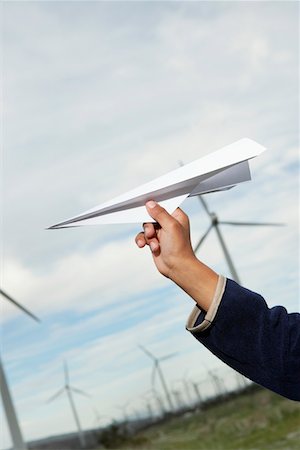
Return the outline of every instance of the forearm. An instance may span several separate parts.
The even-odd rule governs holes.
[[[218,274],[201,262],[196,257],[192,257],[189,261],[182,261],[179,267],[173,270],[170,278],[192,298],[203,311],[207,311],[211,305],[218,282]]]

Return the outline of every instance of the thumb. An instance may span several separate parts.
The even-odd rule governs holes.
[[[151,200],[146,203],[146,207],[149,214],[163,229],[168,229],[176,220],[163,208],[157,203],[155,201]]]

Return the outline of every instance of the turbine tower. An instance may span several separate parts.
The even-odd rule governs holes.
[[[86,445],[84,434],[82,430],[78,415],[73,398],[73,392],[89,397],[90,396],[83,391],[74,387],[70,386],[69,378],[69,374],[68,367],[66,362],[64,362],[64,371],[65,383],[63,387],[51,397],[48,400],[48,402],[51,402],[61,395],[65,391],[68,397],[70,405],[78,431],[78,435],[81,447],[81,448],[85,449]]]
[[[0,357],[0,389],[3,402],[4,409],[6,416],[11,438],[14,450],[27,450],[27,446],[23,438],[22,434],[21,429],[18,422],[17,416],[7,381],[2,363]],[[4,291],[0,288],[0,294],[5,298],[16,306],[33,319],[38,322],[41,322],[37,317],[15,300],[9,295]]]
[[[207,204],[202,196],[197,196],[202,204],[204,209],[210,218],[211,222],[207,230],[198,242],[194,249],[195,254],[196,253],[212,229],[214,228],[216,232],[219,241],[232,276],[233,280],[240,284],[240,280],[231,257],[220,230],[220,225],[245,226],[281,226],[285,224],[279,223],[257,222],[249,222],[227,221],[220,221],[216,213],[210,211]]]
[[[158,358],[151,353],[151,352],[141,345],[139,345],[139,348],[153,361],[154,365],[153,364],[152,379],[152,389],[154,386],[156,373],[158,373],[161,383],[169,405],[170,411],[174,411],[174,406],[172,400],[172,398],[169,391],[160,365],[160,362],[164,361],[176,355],[176,353],[169,354],[162,357]]]

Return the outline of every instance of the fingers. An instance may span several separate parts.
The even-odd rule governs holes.
[[[139,232],[135,239],[135,241],[136,243],[139,248],[143,248],[146,244],[146,241],[145,236],[143,232]]]
[[[167,229],[174,223],[175,219],[163,208],[158,204],[155,202],[151,200],[146,203],[146,207],[149,214],[163,229]]]
[[[189,220],[188,216],[184,213],[182,209],[178,208],[173,212],[172,216],[185,228],[189,228]]]
[[[155,227],[153,223],[143,223],[144,231],[146,238],[150,239],[156,236],[156,232]]]
[[[148,241],[147,242],[147,243],[149,246],[153,254],[154,252],[155,254],[159,252],[160,248],[160,246],[158,240],[155,238],[152,239]]]
[[[148,245],[153,253],[155,253],[159,251],[159,243],[156,237],[150,238],[150,239],[146,237],[144,232],[141,232],[136,236],[135,241],[136,243],[139,248],[142,248]]]
[[[155,224],[151,223],[145,223],[144,225],[143,223],[144,230],[144,234],[147,246],[148,245],[149,245],[153,253],[159,250],[159,243],[157,237]]]

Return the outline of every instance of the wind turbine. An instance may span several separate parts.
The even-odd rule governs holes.
[[[164,377],[160,364],[160,362],[164,361],[176,355],[176,353],[169,354],[162,357],[158,358],[154,355],[151,352],[141,345],[139,345],[139,348],[153,361],[154,365],[153,364],[152,379],[152,389],[154,385],[156,373],[158,373],[161,383],[169,405],[170,411],[174,410],[173,402]]]
[[[211,370],[208,370],[208,374],[215,389],[216,397],[222,397],[226,396],[227,392],[226,386],[225,385],[224,380]]]
[[[165,408],[163,403],[162,400],[154,387],[152,387],[152,388],[148,390],[146,396],[148,393],[150,397],[151,396],[156,405],[155,404],[155,408],[157,411],[159,415],[160,413],[163,417],[165,414]]]
[[[172,393],[176,401],[177,407],[177,408],[179,411],[183,409],[184,409],[184,403],[182,399],[182,396],[180,390],[179,390],[175,388],[175,389],[172,390]]]
[[[130,401],[127,401],[123,404],[118,406],[118,410],[119,409],[122,411],[124,422],[125,423],[129,422],[128,409]]]
[[[14,450],[27,450],[27,446],[24,441],[18,421],[17,416],[7,381],[2,363],[0,357],[0,389],[4,408],[10,433],[13,446]],[[37,317],[15,300],[9,295],[4,291],[0,288],[0,294],[5,298],[16,306],[33,319],[38,322],[41,322]]]
[[[203,399],[199,389],[199,384],[201,383],[196,383],[195,381],[191,381],[191,383],[193,387],[194,391],[198,401],[198,405],[201,405],[203,403]]]
[[[216,213],[210,211],[207,204],[202,196],[198,196],[199,199],[204,209],[210,218],[211,222],[207,230],[198,242],[194,249],[195,254],[213,228],[214,228],[220,243],[232,277],[236,282],[240,284],[240,280],[227,247],[223,238],[219,225],[245,226],[281,226],[285,224],[279,223],[257,222],[250,222],[228,221],[220,221]]]
[[[73,392],[89,397],[90,396],[83,391],[74,387],[70,386],[69,375],[68,367],[66,362],[64,362],[64,371],[65,383],[63,387],[51,397],[48,399],[48,403],[51,402],[61,395],[65,391],[68,397],[70,405],[74,418],[77,427],[79,440],[80,442],[81,448],[85,448],[86,444],[84,434],[82,430],[78,415],[73,398]]]
[[[145,401],[146,407],[146,418],[148,415],[148,419],[151,421],[153,421],[155,415],[152,407],[151,400],[149,397],[149,394],[153,395],[151,391],[149,391],[142,395],[143,400]]]
[[[95,422],[94,422],[97,427],[100,427],[100,422],[101,424],[102,419],[110,419],[109,416],[100,414],[97,408],[93,405],[91,405],[91,408],[93,412],[95,420]]]

